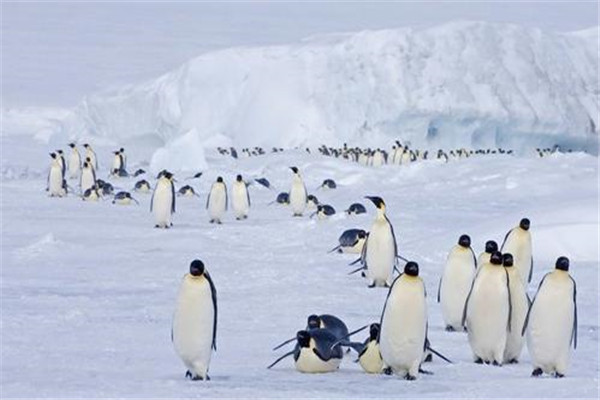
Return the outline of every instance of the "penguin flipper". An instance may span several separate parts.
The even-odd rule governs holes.
[[[150,212],[154,211],[153,210],[153,203],[156,191],[156,188],[155,188],[151,198],[150,207]]]
[[[341,245],[339,245],[337,246],[332,249],[327,252],[330,253],[331,253],[341,248]]]
[[[530,304],[523,326],[521,333],[522,337],[524,335],[529,321],[530,313],[535,302],[537,296],[548,273],[542,278],[538,287],[536,294]]]
[[[466,323],[467,313],[468,304],[471,296],[475,281],[475,280],[477,277],[476,275],[471,284],[471,287],[467,296],[463,310],[463,314],[461,322],[461,324],[464,328],[466,326],[465,323]]]
[[[500,247],[500,251],[502,251],[503,248],[506,243],[507,240],[509,236],[512,232],[514,228],[512,229],[510,229],[506,234]]]
[[[532,279],[533,271],[533,255],[531,258],[529,274],[528,279],[528,283],[530,283]]]
[[[296,349],[294,349],[280,357],[266,368],[269,369],[271,368],[279,362],[285,358],[291,355],[294,355],[296,351]]]
[[[442,280],[443,276],[441,277],[440,277],[438,286],[437,297],[437,303],[440,303],[440,298],[441,288]]]
[[[577,347],[577,313],[576,292],[576,284],[575,280],[571,277],[570,278],[573,283],[573,292],[574,314],[574,319],[572,332],[571,341],[573,344],[575,350]]]
[[[211,190],[208,195],[207,198],[206,205],[206,209],[208,209],[209,208],[210,198],[212,190],[212,187]]]
[[[217,305],[217,294],[215,286],[209,273],[205,272],[204,274],[210,286],[211,292],[211,297],[213,305],[214,312],[213,323],[213,327],[212,348],[216,351],[217,349],[216,343],[217,329],[217,314],[218,310]]]
[[[511,324],[512,316],[512,303],[511,299],[510,282],[508,271],[505,268],[506,279],[507,279],[506,283],[508,294],[508,301],[509,309],[508,320],[508,324],[507,326],[508,332],[511,332],[511,328],[512,328]]]
[[[174,183],[172,182],[170,183],[171,187],[171,200],[172,198],[171,212],[174,213],[176,212],[176,208],[175,201],[176,201],[175,197],[175,190]]]

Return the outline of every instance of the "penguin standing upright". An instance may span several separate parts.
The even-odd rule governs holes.
[[[453,247],[448,255],[444,271],[439,285],[437,302],[441,303],[442,310],[442,314],[447,331],[459,331],[463,329],[462,322],[462,316],[465,302],[471,286],[476,269],[476,260],[475,255],[471,247],[471,241],[469,235],[461,235],[459,239],[458,244]]]
[[[57,158],[61,167],[61,171],[64,178],[66,175],[66,161],[64,155],[63,150],[59,149],[57,151],[56,150]]]
[[[507,332],[511,330],[510,322],[511,318],[511,309],[508,272],[502,267],[502,253],[496,252],[490,256],[490,262],[484,264],[478,272],[466,301],[463,316],[463,324],[467,328],[469,343],[473,353],[475,363],[491,363],[502,366],[507,337]]]
[[[80,183],[81,193],[83,193],[88,189],[96,187],[96,176],[95,171],[93,167],[87,159],[83,164],[83,166],[80,177]]]
[[[174,212],[175,214],[175,191],[173,175],[167,171],[161,171],[151,199],[150,211],[153,212],[155,219],[155,227],[169,229],[172,225],[171,219]]]
[[[524,343],[524,338],[519,328],[523,326],[529,307],[530,302],[524,287],[521,281],[520,273],[514,265],[513,257],[509,252],[503,255],[503,265],[508,274],[511,305],[511,318],[510,325],[512,329],[508,333],[503,362],[511,364],[518,362]]]
[[[367,197],[377,208],[377,214],[373,223],[362,250],[361,259],[363,265],[366,270],[366,276],[370,282],[368,287],[383,286],[390,287],[394,268],[396,264],[397,250],[397,244],[393,228],[385,213],[386,207],[384,201],[379,197]]]
[[[389,291],[383,310],[380,324],[381,328],[379,339],[380,352],[384,363],[394,373],[408,380],[415,380],[418,374],[426,344],[427,330],[427,311],[425,287],[424,283],[420,277],[418,264],[414,262],[409,262],[405,265],[404,272],[395,279]]]
[[[305,185],[297,167],[290,167],[294,174],[292,182],[292,186],[289,195],[291,207],[293,212],[293,216],[302,216],[304,211],[306,207],[307,199],[307,191]]]
[[[217,319],[217,293],[213,282],[202,261],[194,259],[190,266],[190,272],[184,276],[179,292],[172,327],[172,340],[175,350],[187,368],[186,376],[194,380],[209,380],[208,372],[212,351],[216,349]]]
[[[568,367],[570,355],[570,344],[577,348],[577,318],[576,285],[575,280],[569,275],[569,258],[560,256],[555,262],[555,270],[546,274],[540,283],[536,294],[530,307],[521,334],[527,333],[527,342],[534,369],[531,376],[538,376],[544,373],[553,374],[557,379],[564,376]]]
[[[81,159],[80,154],[75,144],[76,143],[70,143],[69,146],[71,148],[71,152],[69,156],[69,160],[68,164],[69,174],[70,179],[76,179],[80,173],[81,165]]]
[[[511,229],[506,235],[501,247],[501,251],[512,254],[516,265],[518,267],[521,277],[522,283],[526,286],[531,281],[533,270],[532,245],[531,235],[529,230],[530,226],[530,221],[526,218],[522,218],[518,227]]]
[[[246,219],[248,215],[250,205],[251,205],[248,188],[246,182],[243,180],[241,175],[237,175],[236,180],[233,184],[232,189],[232,206],[235,216],[237,220]]]
[[[121,168],[122,170],[126,170],[127,168],[127,156],[126,156],[124,148],[120,147],[119,152],[121,159]]]
[[[481,253],[480,254],[477,259],[477,270],[478,272],[482,265],[489,262],[491,256],[494,252],[498,251],[498,246],[496,242],[492,240],[490,240],[485,243],[485,251]]]
[[[118,175],[118,173],[123,167],[123,160],[120,151],[114,151],[113,154],[114,154],[113,161],[111,169],[111,174]]]
[[[54,197],[62,197],[66,196],[66,191],[63,183],[64,179],[63,171],[58,155],[55,153],[50,153],[51,159],[52,157],[51,165],[48,177],[48,188],[49,196]]]
[[[82,146],[85,148],[86,152],[86,159],[89,158],[90,160],[91,166],[96,170],[98,169],[98,165],[97,158],[96,154],[90,145],[86,143]]]
[[[222,177],[219,176],[212,186],[207,199],[206,206],[209,212],[210,223],[216,223],[220,224],[222,223],[221,219],[225,213],[227,209],[227,189]]]

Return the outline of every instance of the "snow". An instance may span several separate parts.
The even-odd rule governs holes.
[[[142,136],[156,138],[160,149],[194,129],[200,143],[227,142],[240,146],[271,145],[290,147],[325,143],[337,145],[345,141],[372,146],[387,146],[396,138],[422,148],[477,147],[501,146],[520,150],[558,145],[597,153],[599,124],[597,30],[568,33],[554,33],[516,25],[479,22],[454,22],[425,29],[410,28],[315,36],[295,44],[263,47],[240,47],[206,53],[185,63],[181,67],[148,82],[89,95],[64,122],[59,132],[66,138],[86,137],[107,139],[119,142]],[[189,156],[179,158],[183,164],[190,163]]]
[[[292,150],[236,160],[206,149],[207,163],[201,180],[186,181],[192,173],[176,170],[177,187],[189,183],[201,193],[199,198],[178,198],[173,230],[154,230],[149,195],[135,194],[141,206],[116,206],[109,201],[85,202],[74,195],[62,199],[48,198],[44,189],[50,151],[67,143],[41,142],[30,137],[3,133],[1,194],[2,226],[1,257],[2,358],[1,397],[211,397],[344,397],[471,398],[475,397],[598,398],[598,356],[598,159],[585,153],[557,154],[543,158],[486,155],[448,163],[425,161],[406,166],[362,167],[353,163]],[[532,369],[526,349],[519,364],[500,368],[473,364],[466,334],[444,332],[441,311],[434,298],[446,255],[461,234],[469,233],[477,253],[488,239],[500,240],[524,215],[531,219],[535,266],[529,295],[560,254],[571,258],[571,273],[578,284],[579,340],[565,379],[529,378]],[[394,226],[401,254],[418,262],[428,291],[429,335],[433,346],[455,362],[449,365],[438,359],[424,366],[435,375],[421,375],[417,381],[407,382],[394,377],[366,375],[346,356],[338,372],[309,376],[296,371],[289,359],[270,370],[265,369],[281,352],[271,352],[272,347],[301,329],[310,313],[331,313],[343,318],[351,330],[379,319],[387,290],[369,289],[358,275],[348,276],[353,255],[327,254],[345,228],[370,228],[375,209],[363,199],[364,195],[380,195],[386,202],[389,217]],[[170,339],[171,320],[180,281],[193,258],[203,259],[217,287],[219,308],[218,350],[212,357],[210,382],[194,382],[184,379],[184,367],[173,351]],[[252,206],[248,220],[237,222],[229,211],[222,225],[210,225],[204,205],[208,189],[218,174],[230,185],[238,172],[247,179],[265,176],[276,188],[272,191],[256,184],[250,187]],[[340,211],[358,200],[367,206],[368,214],[349,217],[340,214],[326,221],[292,217],[290,208],[270,203],[279,191],[290,190],[292,165],[299,166],[309,192]],[[154,146],[126,148],[130,170],[150,164]],[[97,144],[100,166],[99,177],[106,177],[113,143]],[[131,189],[136,179],[110,179],[118,189]],[[316,189],[326,177],[336,180],[336,190]],[[177,162],[174,158],[164,158],[165,164]],[[180,147],[193,146],[184,140]]]

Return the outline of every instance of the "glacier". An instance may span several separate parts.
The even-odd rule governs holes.
[[[198,152],[186,151],[186,143],[192,143],[191,149],[221,145],[297,147],[322,144],[335,145],[347,142],[353,145],[388,146],[397,139],[420,148],[481,147],[501,146],[521,151],[531,148],[558,145],[597,154],[599,117],[598,50],[598,28],[568,33],[547,32],[511,24],[461,21],[428,28],[410,28],[317,36],[284,46],[232,48],[203,54],[155,80],[88,95],[63,122],[58,130],[62,137],[107,139],[119,143],[151,137],[159,154],[155,154],[151,167],[158,170],[155,160],[180,160],[182,169],[206,164]],[[177,155],[167,155],[175,146]]]

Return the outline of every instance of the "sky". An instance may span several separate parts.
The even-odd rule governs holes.
[[[1,3],[2,58],[2,108],[37,106],[73,107],[89,94],[106,88],[142,82],[156,77],[207,51],[234,46],[250,46],[289,43],[317,34],[407,27],[426,27],[454,20],[476,20],[513,23],[559,32],[579,30],[598,25],[598,2],[442,2],[312,2],[308,3],[292,2],[185,2],[173,3],[139,2],[120,3],[112,2],[29,2]]]

